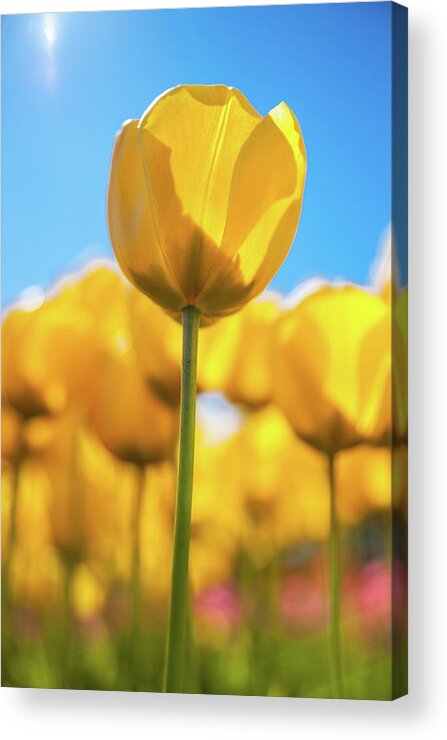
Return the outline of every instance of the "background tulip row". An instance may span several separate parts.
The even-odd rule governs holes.
[[[345,694],[350,697],[388,698],[392,692],[392,657],[405,643],[405,551],[407,466],[406,337],[407,293],[393,284],[387,268],[373,286],[310,283],[285,299],[268,292],[236,314],[200,331],[198,379],[199,405],[190,556],[191,598],[184,691],[302,696],[334,696],[334,678],[330,655],[328,554],[332,490],[340,532],[341,629]],[[17,304],[8,311],[2,324],[2,540],[3,682],[10,685],[160,691],[171,571],[181,368],[181,327],[161,309],[125,282],[111,264],[92,264],[80,273],[66,277],[35,306]]]

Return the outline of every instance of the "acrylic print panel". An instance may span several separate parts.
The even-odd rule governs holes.
[[[2,682],[6,686],[389,700],[406,693],[407,283],[407,9],[390,2],[238,8],[19,15],[2,17],[3,245],[2,418]]]

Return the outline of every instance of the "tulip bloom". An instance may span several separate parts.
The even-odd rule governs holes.
[[[318,449],[330,455],[360,443],[387,444],[391,435],[391,317],[389,308],[384,301],[353,286],[326,286],[307,298],[279,320],[275,358],[275,393],[276,399],[297,435]]]
[[[66,306],[70,308],[77,315],[86,313],[94,323],[95,340],[99,348],[103,350],[112,349],[124,339],[129,332],[128,302],[129,298],[129,284],[122,276],[115,264],[105,261],[94,261],[78,273],[65,280],[60,296]]]
[[[300,128],[293,113],[283,102],[263,118],[238,90],[224,86],[183,85],[167,91],[151,104],[140,120],[127,121],[117,137],[112,156],[108,193],[108,224],[113,249],[123,272],[135,286],[183,324],[182,382],[178,482],[171,597],[165,678],[165,690],[181,691],[185,647],[189,549],[193,480],[198,328],[237,311],[266,287],[283,262],[291,246],[300,217],[306,170],[306,155]]]
[[[332,653],[335,681],[334,696],[344,697],[340,621],[340,561],[339,526],[335,495],[335,477],[334,458],[339,451],[362,443],[387,444],[391,437],[391,313],[388,303],[376,295],[369,294],[353,286],[325,286],[305,299],[279,321],[277,335],[277,351],[275,355],[275,393],[277,401],[297,435],[327,455],[330,496],[330,586]]]
[[[233,478],[235,471],[229,471],[228,447],[224,445],[209,446],[198,440],[199,453],[196,466],[191,528],[190,569],[190,582],[192,594],[198,594],[205,588],[218,585],[232,576],[238,551],[241,517],[239,493],[237,487],[228,483],[228,472]],[[175,474],[168,462],[156,467],[148,478],[149,487],[142,511],[142,541],[144,545],[142,552],[141,573],[144,589],[157,602],[164,603],[168,600],[170,588],[175,500]],[[228,505],[222,508],[222,496],[226,496]]]
[[[408,290],[406,287],[397,297],[393,305],[393,421],[395,438],[401,441],[406,441],[408,436]]]
[[[1,452],[2,460],[7,460],[14,465],[20,459],[22,451],[22,432],[23,422],[21,417],[15,409],[3,402],[1,412]]]
[[[146,385],[141,374],[134,351],[129,350],[121,354],[111,354],[106,358],[97,378],[97,384],[93,397],[89,416],[93,428],[105,447],[120,460],[134,464],[136,480],[133,515],[131,521],[132,535],[132,591],[133,613],[132,623],[133,645],[136,645],[140,624],[141,598],[140,580],[141,526],[141,511],[143,503],[145,480],[145,466],[168,459],[173,455],[177,426],[177,420],[172,408],[165,405]]]
[[[155,100],[140,119],[126,122],[117,137],[113,151],[108,192],[108,219],[111,242],[122,270],[134,285],[178,318],[186,306],[197,306],[204,324],[235,311],[265,288],[281,265],[290,249],[300,217],[306,169],[306,155],[301,131],[295,116],[285,103],[281,103],[263,118],[238,90],[221,85],[212,86],[192,85],[173,88]]]
[[[236,460],[239,473],[239,486],[244,503],[245,545],[252,559],[260,566],[265,566],[279,553],[292,545],[305,540],[324,540],[327,535],[329,522],[328,485],[325,458],[319,452],[295,437],[282,413],[272,404],[249,416],[244,426],[231,441],[231,454],[223,464],[221,476],[231,468],[232,460]]]
[[[2,327],[2,395],[25,419],[42,415],[55,415],[61,413],[71,401],[84,397],[95,362],[97,344],[93,319],[85,310],[75,311],[73,305],[65,299],[63,292],[34,310],[28,311],[19,307],[13,309],[6,315]]]
[[[130,350],[121,355],[111,354],[104,362],[98,373],[89,414],[90,423],[104,446],[120,460],[139,466],[155,463],[169,458],[172,454],[176,431],[176,418],[172,410],[154,395],[145,384],[139,370],[134,352]]]
[[[12,532],[8,512],[14,504],[11,481],[2,476],[2,544],[5,568],[2,580],[6,609],[13,604],[44,610],[54,610],[57,605],[61,590],[62,574],[61,564],[51,539],[48,504],[49,494],[47,477],[41,465],[35,461],[27,461],[23,464],[20,479],[20,506],[17,511],[16,535]],[[16,536],[16,545],[12,564],[7,557],[11,550],[11,539]]]
[[[337,458],[335,470],[335,484],[337,503],[337,512],[341,521],[351,525],[356,524],[365,516],[372,511],[390,511],[392,503],[392,455],[390,447],[375,447],[368,445],[360,445],[345,451],[341,451]],[[399,495],[396,489],[396,497]]]
[[[201,333],[199,341],[199,382],[202,389],[223,392],[229,400],[254,410],[264,407],[272,401],[273,390],[272,365],[276,322],[282,313],[278,302],[266,296],[258,300],[251,302],[235,315],[223,322],[219,322]]]
[[[182,330],[178,323],[168,316],[164,310],[137,290],[132,289],[129,296],[129,311],[131,332],[133,336],[136,354],[145,380],[151,388],[163,401],[173,406],[178,406],[180,401],[182,354]]]

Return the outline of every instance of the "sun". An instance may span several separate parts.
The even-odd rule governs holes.
[[[54,17],[52,14],[48,14],[44,17],[42,25],[44,37],[47,44],[49,48],[52,48],[55,42],[56,38],[56,25]]]

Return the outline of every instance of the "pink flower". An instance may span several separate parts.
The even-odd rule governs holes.
[[[297,628],[313,631],[322,627],[325,614],[323,594],[318,581],[314,578],[310,577],[306,575],[294,574],[287,579],[283,587],[281,598],[281,611],[286,621]]]
[[[240,600],[233,585],[231,584],[221,584],[209,588],[201,592],[196,598],[195,607],[197,616],[208,626],[216,628],[223,631],[230,630],[238,625],[241,619],[242,611]]]

